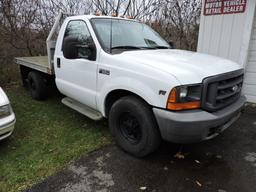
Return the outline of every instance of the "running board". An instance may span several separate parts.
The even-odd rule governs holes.
[[[103,117],[100,112],[96,111],[93,109],[70,98],[67,97],[62,99],[62,103],[67,106],[84,115],[93,120],[97,121],[102,119]]]

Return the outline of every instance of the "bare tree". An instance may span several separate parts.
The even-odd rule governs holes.
[[[113,14],[117,16],[121,16],[123,17],[128,16],[134,18],[140,19],[147,20],[159,9],[161,2],[160,0],[146,0],[148,1],[140,0],[93,0],[91,1],[87,1],[87,5],[89,4],[88,2],[91,2],[91,6],[89,6],[91,9],[93,13],[95,13],[99,12],[103,15],[111,15]]]
[[[201,0],[165,0],[165,2],[161,9],[157,18],[158,25],[157,30],[162,34],[168,39],[174,41],[179,48],[194,50],[196,50],[197,39],[200,19],[201,7]]]
[[[114,15],[119,16],[121,9],[121,7],[126,0],[94,0],[90,1],[87,1],[87,6],[88,4],[93,14],[94,13],[100,12],[103,15],[109,15],[116,14]]]
[[[201,6],[201,0],[0,0],[0,74],[0,82],[8,82],[16,75],[7,75],[15,70],[12,64],[13,57],[20,56],[46,55],[46,49],[45,41],[57,15],[60,11],[72,14],[94,14],[99,12],[103,15],[114,15],[122,17],[131,17],[151,25],[155,29],[166,39],[175,43],[179,48],[192,50],[196,49],[199,25],[199,21]],[[5,77],[1,74],[7,74]]]
[[[34,39],[37,39],[35,32],[36,29],[33,25],[34,22],[36,18],[40,2],[33,0],[34,1],[24,0],[2,0],[1,3],[0,7],[1,17],[1,24],[3,31],[5,39],[9,43],[15,48],[18,49],[25,49],[30,53],[28,54],[33,55],[33,50],[32,52]]]
[[[127,6],[127,11],[124,13],[134,18],[139,19],[143,21],[148,21],[155,17],[157,13],[160,9],[161,5],[162,5],[161,0],[149,0],[145,1],[137,0],[130,0],[129,2],[129,6]]]

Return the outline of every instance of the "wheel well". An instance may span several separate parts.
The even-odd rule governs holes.
[[[35,72],[40,74],[44,76],[48,76],[47,75],[41,72],[31,68],[24,66],[20,65],[20,69],[21,75],[23,79],[27,79],[30,72]]]
[[[22,78],[22,79],[26,79],[27,78],[29,73],[31,70],[30,68],[20,65],[20,71]]]
[[[134,96],[139,98],[144,101],[144,102],[148,104],[148,102],[146,101],[140,96],[132,92],[125,90],[113,90],[115,91],[111,91],[107,96],[105,102],[105,113],[106,117],[108,117],[110,110],[113,104],[118,100],[123,97],[128,96]]]
[[[48,86],[48,84],[55,84],[55,75],[51,75],[47,74],[44,73],[28,67],[20,65],[20,69],[21,77],[23,82],[26,83],[26,79],[27,79],[30,72],[35,72],[40,74],[45,80]]]

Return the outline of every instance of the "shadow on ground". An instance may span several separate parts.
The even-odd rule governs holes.
[[[142,159],[135,158],[125,153],[114,145],[110,145],[92,153],[71,164],[64,170],[28,190],[29,192],[46,191],[77,192],[84,191],[88,192],[93,191],[105,192],[106,191],[114,191],[118,192],[123,191],[141,191],[168,192],[172,191],[177,192],[209,191],[224,192],[235,191],[252,192],[256,191],[256,108],[248,107],[238,122],[214,140],[197,144],[189,145],[177,145],[169,143],[163,143],[161,147],[157,152],[146,158]],[[179,159],[173,156],[180,150],[185,159]]]

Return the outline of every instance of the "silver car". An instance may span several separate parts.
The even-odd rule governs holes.
[[[10,136],[12,133],[13,132],[16,120],[15,115],[13,111],[8,98],[5,93],[0,86],[0,140],[2,140]]]

